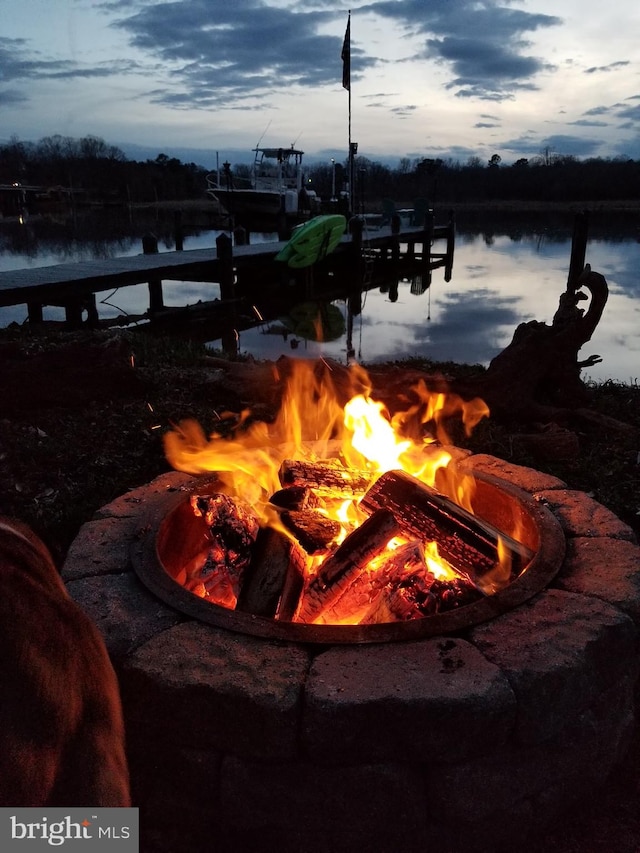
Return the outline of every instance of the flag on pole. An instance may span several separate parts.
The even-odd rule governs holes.
[[[342,48],[341,57],[343,64],[342,82],[343,88],[350,90],[350,11]]]

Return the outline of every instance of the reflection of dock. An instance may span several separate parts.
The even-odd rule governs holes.
[[[320,290],[369,289],[395,277],[418,276],[426,290],[433,269],[444,267],[446,281],[451,277],[454,242],[454,223],[436,227],[429,216],[424,227],[402,227],[399,222],[369,232],[362,220],[352,220],[350,234],[344,236],[334,253],[313,267],[295,272],[274,259],[286,243],[281,241],[235,246],[225,233],[218,237],[215,248],[158,253],[147,244],[145,254],[129,257],[69,263],[39,268],[0,272],[0,306],[27,304],[30,323],[42,321],[44,305],[64,306],[67,323],[70,327],[80,326],[85,311],[90,323],[100,324],[95,299],[97,293],[118,288],[149,283],[149,311],[146,319],[168,319],[171,312],[184,313],[184,308],[168,309],[163,306],[162,279],[219,283],[223,302],[233,302],[266,287],[270,289],[302,281],[308,287],[312,281]],[[445,250],[433,253],[433,242],[446,240]]]

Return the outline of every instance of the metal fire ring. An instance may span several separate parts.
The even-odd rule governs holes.
[[[565,553],[565,537],[559,522],[551,512],[528,493],[508,482],[488,474],[475,472],[476,490],[473,504],[475,513],[500,529],[506,529],[515,517],[521,526],[523,543],[534,552],[534,556],[524,571],[504,589],[470,604],[445,612],[404,621],[359,625],[322,625],[286,622],[229,609],[209,602],[190,592],[171,576],[169,565],[188,560],[188,539],[190,520],[196,521],[190,506],[190,496],[216,493],[216,478],[195,478],[190,489],[169,495],[153,507],[142,520],[143,535],[133,546],[131,557],[135,571],[144,585],[164,602],[178,611],[202,622],[231,631],[265,638],[315,644],[361,644],[413,640],[458,632],[496,617],[522,604],[546,587],[561,568]]]

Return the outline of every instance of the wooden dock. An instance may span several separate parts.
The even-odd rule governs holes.
[[[64,306],[67,325],[75,328],[82,324],[84,311],[90,324],[99,325],[95,294],[113,289],[149,283],[149,319],[164,309],[162,301],[162,279],[220,283],[223,299],[236,297],[244,284],[255,278],[281,278],[286,266],[274,260],[287,241],[232,246],[231,238],[222,233],[213,248],[155,253],[143,253],[136,256],[77,262],[36,268],[0,272],[0,306],[27,304],[29,321],[35,323],[42,321],[44,305]],[[445,226],[434,226],[429,216],[424,227],[404,227],[398,222],[371,230],[362,220],[352,220],[349,234],[345,235],[334,253],[321,262],[332,275],[347,273],[352,279],[375,275],[376,268],[404,268],[408,265],[426,273],[444,266],[446,281],[451,277],[455,230],[453,219]],[[446,240],[446,249],[440,253],[434,253],[431,248],[436,240]]]

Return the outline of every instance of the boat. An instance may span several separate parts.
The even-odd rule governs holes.
[[[319,200],[314,192],[305,188],[302,167],[303,152],[292,145],[288,148],[259,147],[253,148],[254,158],[250,179],[245,186],[234,180],[228,164],[224,164],[224,171],[207,174],[207,193],[221,205],[228,215],[242,223],[257,219],[272,219],[274,223],[281,216],[293,218],[312,213],[319,209]]]

